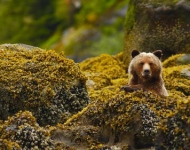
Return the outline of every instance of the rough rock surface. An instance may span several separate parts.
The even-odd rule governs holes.
[[[136,91],[132,93],[126,93],[120,90],[122,86],[127,84],[128,78],[125,71],[125,66],[122,59],[122,53],[116,56],[104,55],[86,60],[79,64],[80,68],[77,74],[83,72],[87,78],[87,90],[91,100],[89,104],[84,106],[82,110],[77,113],[73,114],[63,111],[62,116],[57,125],[53,125],[42,126],[38,124],[39,120],[43,119],[44,115],[49,115],[48,112],[52,110],[50,101],[46,111],[38,117],[37,113],[32,111],[34,108],[27,111],[20,111],[7,119],[0,122],[0,149],[12,148],[17,149],[53,149],[82,150],[86,149],[93,150],[119,150],[142,149],[160,150],[163,149],[181,149],[188,150],[190,146],[190,80],[186,77],[181,76],[181,71],[185,68],[189,68],[190,64],[186,63],[177,64],[175,60],[179,59],[183,54],[173,56],[167,59],[163,64],[163,75],[166,87],[169,93],[169,97],[159,97],[148,91]],[[52,55],[55,61],[55,56],[62,58],[61,61],[66,59],[50,51],[48,52],[32,50],[31,52],[38,52],[38,56],[44,58],[42,62],[38,61],[37,65],[46,62],[48,56]],[[14,58],[20,58],[24,56],[28,59],[28,55],[24,55],[19,48],[19,56],[14,53]],[[37,103],[42,101],[36,101],[39,108],[46,106],[44,103]],[[76,75],[76,69],[69,74],[71,78]],[[1,61],[5,59],[7,63],[8,57],[2,57]],[[87,95],[82,95],[80,98],[84,100]],[[59,108],[59,104],[54,103],[54,107]],[[29,86],[36,87],[33,81]],[[74,82],[69,82],[68,87],[72,86]],[[26,98],[29,99],[34,96],[31,94]],[[47,99],[49,96],[48,92],[45,93]],[[19,59],[19,62],[26,62],[22,59]],[[64,101],[66,106],[70,101]],[[11,55],[13,51],[6,51]],[[12,87],[5,84],[8,89]],[[12,86],[15,86],[15,82],[12,82]],[[5,111],[0,112],[4,116]],[[17,105],[14,102],[14,109]],[[81,79],[86,79],[83,75]],[[39,85],[44,84],[41,81]],[[65,100],[63,97],[59,99]],[[70,68],[74,63],[72,62]],[[13,96],[11,98],[15,100]],[[70,62],[67,58],[66,60]]]
[[[130,0],[127,14],[125,27],[126,27],[124,48],[126,53],[125,57],[126,61],[130,58],[127,54],[134,49],[149,52],[159,49],[163,50],[164,56],[162,57],[167,58],[173,54],[186,53],[190,52],[189,46],[190,40],[190,18],[188,17],[190,12],[190,0],[167,0],[163,1],[157,0],[151,1],[153,0]]]
[[[190,107],[190,81],[186,78],[181,77],[181,71],[185,67],[189,67],[189,64],[181,64],[173,66],[168,64],[173,63],[173,59],[168,59],[163,64],[171,67],[164,68],[163,74],[167,88],[169,92],[170,97],[159,97],[149,92],[138,91],[133,93],[125,93],[120,90],[122,82],[126,82],[122,78],[119,80],[120,77],[112,77],[122,72],[119,70],[115,70],[114,74],[106,74],[108,79],[114,80],[114,82],[107,84],[103,84],[105,79],[100,77],[98,82],[105,86],[97,88],[89,86],[88,89],[92,102],[84,109],[79,113],[67,120],[65,124],[59,124],[53,132],[53,140],[59,143],[65,143],[65,139],[74,139],[77,134],[80,138],[76,142],[72,140],[66,142],[70,148],[73,146],[77,149],[108,149],[112,150],[117,149],[123,149],[127,150],[134,149],[158,149],[156,150],[165,149],[179,149],[181,148],[187,150],[190,145],[189,127],[190,127],[189,117]],[[105,55],[85,61],[80,64],[82,70],[86,70],[84,72],[90,76],[88,77],[96,83],[96,78],[92,75],[97,72],[107,73],[117,67],[119,65],[122,69],[122,65],[118,56],[114,57],[106,56]],[[115,60],[119,63],[113,63],[107,60]],[[85,138],[89,140],[84,140],[82,135],[87,135]],[[89,134],[85,129],[91,129]],[[106,60],[109,65],[105,68]],[[70,128],[70,132],[68,132],[68,128]],[[69,134],[70,138],[66,138]],[[76,130],[71,129],[75,127]]]
[[[89,99],[85,84],[86,78],[81,72],[77,64],[76,64],[71,60],[66,58],[62,55],[57,54],[53,51],[46,51],[39,48],[22,44],[5,44],[0,46],[0,93],[1,97],[0,102],[0,119],[7,119],[7,117],[13,115],[21,110],[30,110],[37,119],[37,121],[40,125],[55,124],[62,118],[62,114],[66,112],[72,114],[76,113],[79,111],[89,103]]]

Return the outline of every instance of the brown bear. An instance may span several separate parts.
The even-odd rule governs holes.
[[[162,76],[162,65],[160,60],[162,55],[162,51],[161,50],[157,50],[152,53],[148,53],[142,52],[141,53],[137,50],[133,50],[131,54],[132,58],[132,59],[129,65],[128,70],[129,75],[131,75],[130,82],[129,80],[129,85],[122,88],[123,89],[127,92],[130,92],[141,89],[145,90],[150,91],[160,96],[168,96],[168,93],[165,87],[164,82]]]

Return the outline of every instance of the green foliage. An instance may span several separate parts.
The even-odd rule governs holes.
[[[45,49],[46,49],[50,48],[55,42],[56,44],[57,40],[58,42],[61,37],[61,32],[57,31],[59,32],[55,32],[54,35],[53,35],[48,39],[44,42],[42,42],[44,43],[39,46]]]
[[[100,39],[100,40],[93,44],[91,50],[93,55],[98,55],[104,53],[106,50],[106,54],[107,53],[111,55],[114,55],[122,51],[123,49],[123,32],[119,32],[117,33],[116,33],[112,35],[103,35]]]
[[[4,0],[0,0],[0,22],[1,20],[0,29],[0,43],[23,43],[36,46],[41,47],[45,49],[53,49],[57,52],[64,51],[65,54],[76,60],[78,57],[80,61],[81,60],[91,56],[98,55],[104,53],[115,54],[122,50],[123,43],[122,30],[123,32],[124,13],[128,2],[121,0],[95,0],[91,1],[87,0],[80,0],[81,4],[81,7],[75,7],[73,0],[32,0],[24,1]],[[71,29],[75,29],[72,33],[67,31]],[[87,29],[89,25],[92,29]]]
[[[95,18],[102,14],[103,13],[108,9],[112,7],[118,3],[118,1],[116,0],[108,0],[110,1],[104,0],[95,0],[91,1],[87,0],[83,0],[82,3],[83,7],[81,11],[76,15],[76,19],[79,24],[83,23],[88,20],[88,17],[90,17],[90,14],[94,14]]]
[[[42,0],[38,1],[34,0],[24,1],[18,1],[11,0],[7,1],[1,1],[0,4],[1,4],[0,8],[0,23],[1,21],[0,28],[1,31],[0,36],[0,41],[1,43],[12,42],[24,43],[28,44],[37,45],[47,38],[55,29],[55,26],[57,22],[54,16],[54,2],[50,0]]]
[[[67,0],[32,0],[24,1],[4,0],[0,0],[0,22],[1,20],[0,29],[0,43],[23,43],[42,47],[46,49],[52,48],[59,52],[64,50],[68,54],[78,53],[75,51],[80,51],[80,53],[91,53],[91,47],[99,49],[94,53],[98,54],[97,51],[101,53],[106,52],[108,49],[111,54],[116,53],[121,50],[122,42],[122,37],[121,33],[122,27],[124,20],[122,15],[116,14],[118,9],[119,12],[123,6],[126,6],[126,1],[118,0],[95,0],[91,1],[87,0],[80,0],[82,6],[78,8],[74,6],[73,1]],[[85,28],[90,25],[94,29],[103,36],[99,39],[99,37],[94,40],[89,40],[81,41],[86,36],[84,32],[78,33],[73,40],[69,37],[66,37],[67,41],[72,44],[66,45],[62,42],[61,44],[63,31],[68,31],[67,28],[73,26],[77,30],[81,28]],[[113,43],[110,50],[110,46],[106,46],[106,42],[110,42]],[[97,41],[98,43],[96,47],[93,43]],[[80,42],[78,43],[72,42],[77,41],[78,38]]]
[[[56,8],[55,13],[56,17],[62,20],[66,20],[69,19],[69,13],[68,15],[69,11],[69,7],[63,7],[67,5],[66,1],[64,0],[56,0],[55,2],[55,6]]]

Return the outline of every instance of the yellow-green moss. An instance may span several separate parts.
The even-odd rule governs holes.
[[[99,89],[99,90],[103,87],[110,86],[114,84],[112,83],[116,84],[118,78],[125,78],[127,77],[125,69],[125,65],[118,59],[121,58],[116,56],[116,57],[105,54],[102,54],[101,56],[88,59],[79,64],[81,70],[87,77],[88,78],[87,83],[89,83],[93,89]]]
[[[32,149],[36,147],[37,148],[44,148],[44,149],[48,147],[50,148],[54,148],[52,143],[51,143],[49,131],[42,128],[38,125],[35,118],[32,114],[32,113],[28,111],[23,111],[25,112],[20,111],[14,116],[7,118],[9,119],[5,121],[0,131],[0,138],[4,143],[5,150],[6,149],[12,149],[16,148],[21,149]],[[1,145],[0,143],[0,147],[1,149]]]
[[[86,128],[90,126],[94,126],[98,128],[96,131],[100,138],[98,140],[99,144],[95,143],[96,139],[93,135],[89,137],[92,141],[86,145],[87,148],[96,149],[100,147],[105,147],[108,142],[110,146],[114,146],[123,149],[128,147],[139,148],[149,145],[155,146],[159,148],[163,144],[165,148],[179,148],[190,144],[188,140],[188,135],[186,131],[190,125],[190,121],[187,116],[189,115],[189,100],[190,90],[188,85],[190,85],[189,80],[181,76],[181,70],[184,68],[189,67],[189,65],[183,65],[175,66],[176,64],[171,65],[169,60],[175,60],[172,57],[165,61],[168,63],[167,68],[163,68],[163,72],[164,80],[170,96],[168,97],[159,97],[149,92],[139,91],[131,93],[127,93],[120,91],[120,87],[126,83],[127,79],[127,75],[116,73],[119,76],[112,80],[111,81],[112,84],[105,84],[102,81],[102,77],[108,74],[109,70],[109,63],[114,62],[114,67],[118,62],[111,59],[114,59],[110,56],[104,55],[99,57],[93,58],[85,61],[80,64],[81,70],[87,74],[90,80],[97,81],[100,88],[88,88],[89,94],[92,101],[85,109],[72,117],[64,124],[59,124],[55,130],[62,130],[59,132],[64,132],[70,127],[76,126],[81,132],[81,127]],[[101,75],[97,80],[93,75],[98,72],[101,72]],[[171,132],[174,132],[175,138],[170,137]],[[172,141],[174,141],[179,144],[173,146]],[[73,143],[74,147],[77,147],[79,143]],[[175,124],[175,119],[177,124],[174,130],[172,129]],[[179,126],[180,123],[184,125],[185,129]],[[110,74],[111,79],[115,77]],[[113,61],[111,61],[107,62],[108,59]],[[124,70],[125,66],[121,68]],[[80,132],[77,129],[76,132]],[[171,141],[167,140],[171,138]],[[180,117],[183,118],[181,121]]]
[[[115,93],[111,91],[107,90],[108,91],[102,90],[96,98],[96,100],[92,101],[85,110],[77,118],[69,120],[65,125],[74,126],[81,126],[85,125],[86,127],[89,125],[98,126],[102,131],[98,134],[105,140],[99,142],[103,144],[106,141],[114,145],[118,144],[110,139],[112,137],[116,142],[119,135],[118,145],[123,142],[124,140],[126,145],[127,144],[134,146],[132,143],[138,141],[132,141],[137,134],[141,141],[145,137],[149,136],[153,139],[160,140],[156,138],[157,130],[167,130],[169,135],[170,125],[165,126],[165,121],[174,116],[178,114],[180,115],[188,126],[190,125],[188,117],[189,109],[185,104],[189,105],[189,98],[183,95],[175,96],[173,95],[167,98],[160,98],[148,92],[141,91],[127,94],[123,92]],[[186,129],[182,129],[181,134],[185,134],[184,137],[188,136],[185,132]],[[181,130],[181,126],[177,126],[175,130]],[[61,130],[65,130],[63,125]],[[149,138],[149,144],[152,142]],[[176,120],[176,121],[180,123],[180,120]],[[184,142],[188,143],[188,139]],[[181,146],[183,146],[183,142],[181,142]],[[151,128],[146,128],[147,125]],[[154,145],[154,141],[152,141],[153,146]],[[160,139],[161,135],[158,135]],[[122,136],[124,133],[125,137]],[[140,134],[141,132],[145,134]],[[88,144],[93,144],[92,142]],[[181,113],[183,110],[183,114]],[[138,146],[138,144],[135,145]],[[122,147],[122,145],[119,146]]]
[[[42,125],[51,124],[56,124],[62,116],[62,113],[67,111],[71,113],[76,113],[89,103],[89,99],[88,94],[85,87],[86,77],[80,70],[78,65],[72,60],[67,58],[62,54],[58,54],[51,50],[46,51],[39,48],[34,47],[26,45],[12,44],[0,45],[0,92],[3,97],[0,101],[4,105],[0,107],[4,112],[1,118],[4,119],[8,116],[13,114],[21,110],[28,110],[34,113],[34,115],[37,119],[38,123]]]
[[[182,75],[181,71],[185,68],[189,68],[190,66],[190,65],[181,65],[177,66],[169,67],[166,69],[165,68],[163,74],[164,78],[166,87],[168,90],[173,90],[170,95],[172,96],[174,91],[176,92],[180,92],[188,96],[190,95],[190,79],[189,81],[188,77],[182,76]]]
[[[36,124],[36,118],[33,117],[32,113],[28,111],[24,111],[24,112],[21,111],[19,112],[14,116],[7,118],[9,119],[5,121],[1,129],[0,134],[2,139],[10,139],[14,134],[18,128],[20,126],[26,123],[31,125],[32,126],[36,126],[37,122]]]
[[[178,55],[174,55],[170,57],[163,62],[163,66],[164,68],[171,67],[178,65],[177,60],[179,58],[183,56],[185,54],[176,54]]]
[[[11,150],[15,149],[18,150],[22,150],[22,149],[16,142],[12,142],[5,139],[0,139],[0,149],[5,150]]]
[[[25,132],[28,128],[34,131],[38,135],[39,132],[46,136],[45,140],[51,137],[54,144],[50,143],[49,147],[53,147],[59,149],[66,149],[73,150],[81,148],[81,149],[85,149],[118,148],[127,150],[131,148],[137,149],[155,147],[155,149],[180,149],[190,145],[189,136],[190,118],[189,120],[190,110],[190,84],[189,79],[181,76],[181,70],[190,67],[189,65],[182,65],[176,66],[176,63],[169,63],[176,59],[174,58],[169,58],[165,64],[168,67],[163,68],[163,75],[166,87],[169,92],[169,97],[160,97],[150,92],[141,90],[132,93],[128,93],[119,90],[123,85],[127,84],[128,77],[125,70],[126,66],[122,63],[121,54],[115,56],[105,55],[107,54],[86,60],[79,64],[80,70],[88,77],[88,91],[91,102],[79,112],[73,115],[61,113],[64,121],[52,127],[42,128],[35,124],[36,120],[32,117],[30,112],[21,112],[13,117],[9,118],[5,123],[0,125],[0,135],[3,140],[5,139],[11,142],[16,142],[10,139],[16,135],[15,132]],[[10,126],[22,117],[21,116],[29,116],[27,117],[23,117],[22,121],[27,120],[25,125],[21,124],[19,128],[15,130],[15,126]],[[44,89],[46,97],[54,94],[49,86]],[[13,132],[6,133],[6,128]],[[72,84],[78,84],[75,80]],[[41,56],[47,57],[46,53]]]

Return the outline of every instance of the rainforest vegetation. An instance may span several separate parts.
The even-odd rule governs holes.
[[[91,1],[85,0],[30,0],[26,1],[18,0],[20,1],[8,0],[0,0],[0,43],[22,43],[30,45],[36,46],[47,49],[53,49],[59,52],[64,51],[68,55],[72,55],[75,53],[81,57],[83,57],[80,60],[89,56],[95,56],[101,53],[105,52],[111,54],[115,54],[123,50],[123,28],[124,22],[127,6],[128,1],[118,0],[100,0],[102,1],[96,0]],[[75,56],[72,57],[75,59]]]

